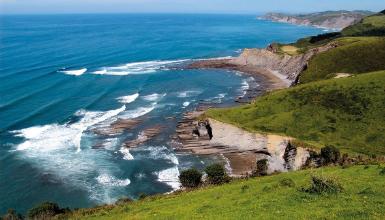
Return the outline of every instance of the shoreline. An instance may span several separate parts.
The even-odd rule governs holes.
[[[271,70],[267,68],[258,67],[254,65],[250,64],[240,64],[237,60],[237,56],[232,58],[220,59],[215,59],[199,60],[192,63],[187,66],[188,69],[223,69],[232,71],[236,71],[252,76],[261,76],[268,80],[269,84],[268,87],[268,91],[276,90],[290,87],[292,85],[292,81],[282,74],[277,71]]]

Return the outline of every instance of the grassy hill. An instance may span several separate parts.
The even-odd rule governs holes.
[[[385,14],[384,12],[380,12],[380,13],[366,17],[360,22],[354,25],[350,26],[346,28],[341,32],[343,36],[384,36],[385,34]]]
[[[319,54],[310,60],[308,67],[301,75],[300,80],[301,83],[305,83],[318,80],[330,78],[334,77],[336,73],[350,73],[355,74],[368,72],[381,70],[385,70],[385,37],[345,37],[334,40],[338,45],[343,45],[323,53]]]
[[[207,116],[232,124],[250,131],[285,134],[306,142],[320,146],[329,144],[334,145],[344,151],[367,154],[385,154],[385,116],[384,112],[385,106],[385,71],[358,75],[349,78],[333,79],[310,83],[279,91],[273,92],[257,99],[254,104],[225,109],[211,109],[207,112]]]
[[[85,209],[74,212],[69,218],[74,219],[385,219],[385,175],[380,175],[381,169],[376,165],[372,166],[356,166],[344,169],[337,167],[332,167],[314,170],[307,170],[247,180],[239,180],[232,183],[216,187],[205,188],[190,192],[185,192],[175,195],[167,195],[148,198],[140,201],[114,206],[108,206],[92,209]],[[343,191],[338,194],[326,194],[322,195],[306,193],[298,189],[306,187],[310,184],[311,175],[317,175],[335,178],[343,187]]]

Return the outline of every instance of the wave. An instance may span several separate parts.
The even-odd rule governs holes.
[[[89,112],[82,110],[78,111],[75,115],[84,117],[80,121],[72,124],[66,124],[62,125],[58,124],[52,124],[41,126],[36,126],[15,131],[11,131],[17,136],[25,139],[26,140],[17,146],[17,150],[27,150],[32,149],[42,151],[44,152],[70,146],[70,147],[74,147],[79,151],[82,149],[80,144],[83,133],[85,131],[90,127],[106,120],[117,115],[125,110],[127,106],[122,106],[121,108],[104,112]]]
[[[152,103],[151,106],[147,107],[140,107],[136,109],[132,110],[126,111],[122,114],[121,113],[120,118],[126,119],[130,119],[137,118],[141,116],[145,115],[149,113],[155,109],[157,103]]]
[[[98,182],[99,183],[106,186],[117,186],[122,187],[127,186],[132,182],[128,179],[118,179],[110,175],[106,174],[100,174],[96,179]]]
[[[134,158],[130,153],[129,149],[126,147],[121,147],[119,151],[123,156],[123,159],[126,160],[133,160]]]
[[[86,71],[87,73],[87,68],[81,68],[83,69],[73,70],[61,70],[58,72],[66,73],[64,74],[70,75],[79,76],[85,73]]]
[[[100,69],[93,72],[93,74],[106,75],[115,75],[117,76],[141,74],[146,74],[153,73],[160,70],[169,70],[169,66],[171,65],[180,64],[191,60],[187,59],[182,59],[180,60],[163,61],[159,60],[153,61],[138,62],[128,63],[120,66],[104,67],[100,68]]]
[[[180,176],[179,170],[177,166],[174,166],[174,167],[167,169],[161,171],[157,173],[159,182],[162,182],[170,186],[175,190],[179,189],[181,185],[179,181],[179,174]]]
[[[117,100],[121,103],[128,104],[135,101],[139,96],[139,94],[137,93],[135,94],[126,96],[118,97]]]
[[[160,94],[156,93],[152,94],[144,96],[143,95],[143,99],[147,101],[159,101],[159,100],[167,95],[167,93]]]
[[[77,122],[61,124],[50,124],[31,127],[11,132],[24,139],[20,144],[14,146],[16,156],[23,160],[27,160],[32,166],[36,166],[42,172],[51,173],[74,187],[84,189],[90,194],[90,199],[101,203],[110,202],[119,197],[119,188],[130,184],[130,179],[118,179],[112,176],[105,174],[113,174],[110,172],[115,172],[119,173],[119,168],[114,160],[111,160],[111,155],[101,151],[92,149],[87,143],[80,152],[80,142],[89,141],[89,134],[85,132],[90,130],[95,126],[117,118],[126,108],[124,105],[120,108],[104,112],[80,110],[73,114],[79,118]],[[105,144],[110,146],[106,147],[106,150],[113,150],[118,143],[118,139],[107,139]],[[98,181],[90,181],[86,180],[89,176],[93,176],[101,170],[107,170],[101,172],[99,176],[94,177]]]

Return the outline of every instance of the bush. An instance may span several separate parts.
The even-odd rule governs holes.
[[[211,165],[206,167],[205,170],[206,173],[209,181],[212,184],[221,184],[229,181],[229,178],[227,174],[223,165],[219,164],[213,164]]]
[[[43,219],[49,219],[59,214],[65,213],[68,209],[61,209],[58,205],[58,204],[50,202],[45,202],[33,208],[28,211],[28,219],[34,219],[38,220]]]
[[[202,173],[196,169],[192,168],[187,170],[182,171],[180,175],[179,174],[179,179],[183,187],[189,188],[193,188],[198,187],[201,183]]]
[[[253,172],[252,176],[263,176],[267,175],[268,164],[268,160],[266,159],[261,159],[263,160],[258,160],[256,165],[256,169]]]
[[[133,200],[127,197],[124,197],[119,199],[114,203],[117,205],[122,205],[132,202]]]
[[[331,164],[332,163],[336,163],[339,161],[340,157],[340,150],[333,146],[327,146],[323,148],[322,147],[321,152],[322,164],[325,165]]]
[[[385,167],[383,168],[382,168],[379,174],[381,175],[385,175]]]
[[[5,216],[0,217],[0,219],[5,220],[22,220],[24,219],[22,215],[18,213],[13,209],[8,209],[7,214],[3,215]]]
[[[145,199],[145,198],[149,196],[145,193],[140,193],[138,199],[141,200]]]
[[[310,187],[308,188],[302,188],[302,191],[309,193],[320,194],[332,194],[339,193],[343,191],[343,188],[335,179],[323,177],[312,176],[312,182]]]
[[[281,180],[279,181],[281,182],[279,182],[281,186],[288,187],[293,187],[295,186],[295,182],[291,179],[289,178],[285,178]]]

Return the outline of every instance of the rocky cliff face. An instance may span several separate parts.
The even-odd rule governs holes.
[[[329,12],[323,12],[306,14],[292,15],[280,13],[269,13],[259,18],[263,19],[270,20],[278,22],[288,23],[300,25],[314,26],[323,28],[339,30],[349,26],[358,22],[364,17],[373,13],[365,11],[352,11],[354,12],[346,11],[331,11]]]
[[[265,69],[276,72],[284,76],[292,82],[297,84],[300,73],[306,68],[309,61],[314,55],[327,51],[338,46],[336,43],[331,43],[324,46],[316,48],[311,49],[305,53],[293,56],[285,54],[285,55],[278,54],[273,51],[269,49],[245,49],[242,54],[238,57],[230,61],[233,65],[251,65],[260,68]]]

